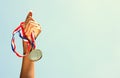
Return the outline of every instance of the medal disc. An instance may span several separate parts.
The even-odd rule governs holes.
[[[29,55],[29,59],[33,61],[37,61],[41,59],[42,55],[42,54],[41,50],[37,49],[35,49],[31,51]]]

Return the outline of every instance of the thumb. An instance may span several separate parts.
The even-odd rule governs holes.
[[[30,17],[32,17],[32,11],[30,11],[27,16],[25,22],[27,22],[27,19]]]

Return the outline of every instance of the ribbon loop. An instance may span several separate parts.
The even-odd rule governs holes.
[[[25,23],[23,22],[21,22],[19,26],[14,30],[12,34],[11,47],[13,52],[19,57],[23,57],[27,55],[28,55],[28,53],[23,55],[16,51],[15,38],[15,34],[18,33],[19,33],[19,37],[26,42],[27,42],[28,46],[28,52],[30,50],[30,46],[31,44],[33,49],[34,48],[35,50],[36,47],[34,34],[32,32],[31,35],[31,41],[29,40],[28,39],[25,34],[24,29],[22,25]]]

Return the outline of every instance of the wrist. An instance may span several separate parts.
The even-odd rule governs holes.
[[[23,40],[23,54],[27,54],[32,50],[32,46],[29,44],[30,43]]]

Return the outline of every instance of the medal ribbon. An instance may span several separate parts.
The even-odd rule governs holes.
[[[36,47],[34,34],[33,33],[35,32],[31,33],[31,41],[29,40],[28,39],[25,34],[24,29],[22,25],[25,23],[23,22],[21,22],[19,26],[13,31],[12,35],[11,46],[12,50],[18,57],[22,57],[28,55],[30,53],[27,53],[23,55],[16,51],[15,38],[15,34],[18,33],[19,33],[19,37],[24,41],[26,42],[28,47],[28,51],[30,51],[30,47],[32,44],[32,48],[35,49]]]

